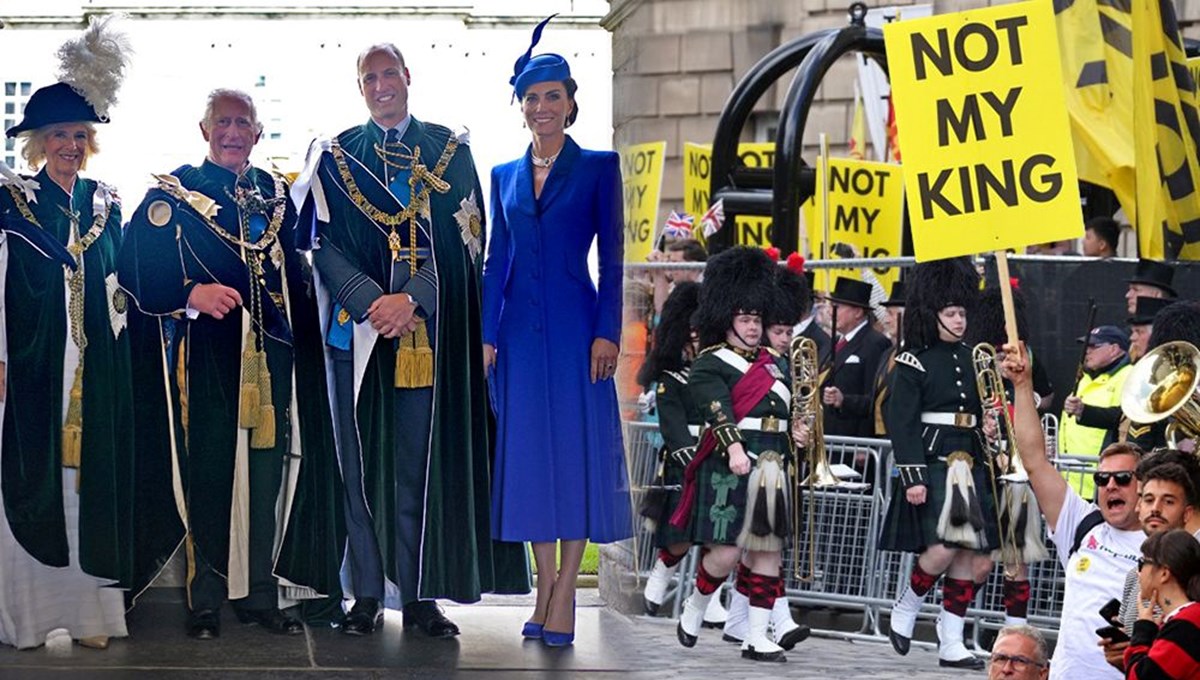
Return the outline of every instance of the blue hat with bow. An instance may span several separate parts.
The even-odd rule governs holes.
[[[540,40],[543,29],[558,14],[553,14],[535,26],[529,48],[514,64],[514,73],[509,83],[514,87],[514,96],[523,97],[525,91],[530,85],[542,82],[564,81],[571,77],[569,63],[561,55],[548,53],[532,57],[532,52]]]

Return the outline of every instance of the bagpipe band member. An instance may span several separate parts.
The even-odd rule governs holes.
[[[943,608],[938,618],[939,666],[980,669],[985,665],[968,651],[963,642],[964,615],[973,595],[977,568],[976,555],[985,555],[1000,544],[994,500],[984,449],[981,402],[975,383],[971,348],[962,342],[969,312],[978,298],[979,276],[965,257],[918,264],[908,277],[904,352],[898,355],[886,420],[895,455],[894,487],[880,542],[881,549],[919,554],[909,582],[892,609],[890,639],[898,653],[906,655],[921,602],[943,573]]]
[[[808,280],[804,277],[803,259],[794,256],[788,258],[787,267],[777,267],[773,302],[764,321],[766,344],[775,352],[789,361],[794,328],[807,313],[812,301]],[[751,594],[745,585],[748,581],[749,567],[744,560],[737,567],[743,578],[739,579],[731,595],[729,615],[722,636],[725,641],[741,643],[747,637]],[[786,650],[790,650],[799,642],[807,638],[811,631],[807,625],[798,624],[793,618],[790,605],[783,589],[784,582],[781,578],[771,617],[772,639]],[[805,423],[796,423],[796,428],[804,428],[804,438],[810,436]]]
[[[700,285],[694,282],[683,281],[676,283],[663,305],[651,352],[639,373],[639,382],[648,389],[654,388],[659,426],[663,444],[659,452],[655,487],[647,491],[641,513],[648,528],[652,528],[659,551],[644,590],[644,609],[649,616],[657,615],[671,580],[693,543],[689,527],[677,529],[668,520],[680,497],[685,468],[695,454],[697,440],[704,421],[688,389],[690,368],[698,349],[698,338],[690,322],[697,308]],[[722,627],[725,623],[727,614],[719,598],[712,598],[705,613],[704,622],[705,627]]]
[[[704,350],[694,363],[688,383],[694,400],[699,404],[707,425],[692,461],[686,469],[682,498],[670,520],[677,528],[692,523],[694,539],[709,548],[697,569],[696,588],[685,603],[676,634],[685,647],[695,646],[706,606],[745,553],[749,572],[738,574],[743,588],[750,593],[749,631],[741,646],[743,657],[758,661],[784,662],[783,648],[768,636],[771,613],[782,586],[779,555],[790,532],[789,428],[790,398],[784,359],[760,344],[763,334],[762,318],[772,303],[775,264],[758,248],[734,247],[710,259],[705,271],[696,323]]]
[[[997,560],[1006,567],[1003,582],[1003,603],[1005,610],[1005,625],[1017,625],[1026,623],[1030,593],[1027,565],[1045,560],[1049,556],[1043,538],[1044,532],[1040,509],[1023,466],[1018,460],[1011,460],[1006,451],[991,461],[999,493],[999,528],[1004,539],[991,556],[977,556],[976,592],[985,584],[993,562]],[[967,344],[973,347],[980,343],[988,343],[997,349],[1007,342],[1000,287],[992,285],[984,289],[969,319]],[[1028,337],[1027,299],[1014,280],[1013,299],[1018,337],[1024,342]],[[1011,382],[1004,378],[1005,400],[1011,417],[1014,397]],[[998,441],[1011,441],[1012,433],[1000,429]],[[983,404],[984,409],[998,414],[998,403]],[[1028,356],[1033,360],[1033,351],[1029,350]],[[1053,387],[1043,387],[1049,393]]]

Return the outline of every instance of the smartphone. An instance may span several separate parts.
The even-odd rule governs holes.
[[[1130,641],[1130,637],[1125,633],[1123,629],[1114,625],[1109,625],[1096,629],[1096,635],[1100,638],[1105,638],[1117,643]]]
[[[1112,622],[1119,614],[1121,605],[1121,601],[1116,598],[1112,598],[1098,610],[1100,615],[1106,622]]]

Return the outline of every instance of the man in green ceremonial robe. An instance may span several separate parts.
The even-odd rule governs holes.
[[[300,621],[280,609],[281,603],[337,593],[338,556],[332,552],[341,519],[320,511],[342,495],[336,484],[336,466],[315,303],[307,297],[300,258],[293,247],[295,218],[283,177],[250,165],[249,156],[262,131],[251,97],[234,89],[212,91],[200,129],[210,148],[201,166],[184,166],[158,179],[132,217],[119,265],[120,280],[147,321],[139,347],[158,347],[142,360],[160,368],[159,380],[138,389],[168,389],[171,408],[141,417],[168,419],[167,451],[174,462],[175,493],[186,533],[184,545],[188,562],[188,635],[205,640],[220,635],[220,605],[229,598],[241,622],[253,622],[280,634],[302,633]]]
[[[435,597],[473,603],[483,591],[528,592],[527,556],[522,545],[493,543],[490,538],[488,406],[481,354],[480,282],[483,227],[481,191],[466,136],[409,116],[407,99],[410,75],[400,51],[392,44],[369,46],[357,59],[358,86],[372,117],[332,139],[316,139],[291,194],[302,210],[298,236],[312,251],[329,359],[348,539],[346,578],[356,602],[341,626],[345,634],[366,635],[382,621],[382,607],[404,608],[404,623],[434,637],[453,637],[459,630],[436,606]]]

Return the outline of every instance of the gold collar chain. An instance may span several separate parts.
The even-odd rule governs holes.
[[[254,252],[263,251],[270,247],[276,240],[278,232],[282,225],[286,210],[286,200],[277,203],[274,209],[266,229],[257,241],[253,242],[246,240],[232,234],[220,226],[209,216],[194,210],[193,211],[212,231],[227,241],[241,248]],[[159,188],[170,195],[190,206],[189,194],[193,193],[180,186],[164,181],[160,181]],[[284,195],[284,187],[282,179],[276,175],[272,175],[274,186],[274,196],[277,198]]]
[[[75,257],[77,263],[81,262],[82,255],[103,233],[111,208],[111,199],[106,199],[104,212],[93,216],[93,223],[89,230],[75,241],[67,246],[67,250]],[[44,229],[32,211],[25,198],[18,188],[8,184],[7,188],[12,196],[19,211],[26,220],[40,229]],[[80,218],[65,210],[74,227]]]

